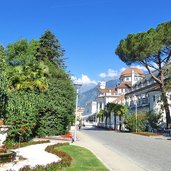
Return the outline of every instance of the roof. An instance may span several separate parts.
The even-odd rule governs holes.
[[[123,82],[116,87],[118,88],[130,88],[131,86],[131,82],[129,81],[125,82]]]
[[[109,92],[114,93],[116,92],[116,88],[106,88],[104,89],[98,88],[96,89],[102,93],[111,93]]]
[[[138,75],[144,76],[144,75],[143,71],[137,68],[135,68],[131,67],[133,68],[128,68],[124,70],[121,74],[121,76],[125,76],[126,74],[126,76],[130,75],[131,77],[132,73],[132,69],[135,73],[136,74],[140,74]]]
[[[147,81],[151,81],[149,80],[153,79],[151,75],[152,74],[148,74],[144,76],[146,77],[142,79],[137,82],[132,86],[135,87],[140,84],[142,84]],[[153,75],[156,77],[158,77],[159,72],[156,70],[157,71],[153,71]]]

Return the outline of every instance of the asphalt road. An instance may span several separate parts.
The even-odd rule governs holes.
[[[137,165],[143,168],[147,171],[171,171],[171,140],[168,140],[164,138],[158,137],[149,137],[127,133],[123,133],[112,131],[102,129],[85,127],[80,130],[85,133],[91,138],[99,142],[100,142],[109,149],[119,154],[124,157],[134,161]]]

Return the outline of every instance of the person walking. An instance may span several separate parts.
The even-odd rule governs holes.
[[[80,131],[82,124],[81,126],[81,122],[79,122],[79,125],[78,126]]]

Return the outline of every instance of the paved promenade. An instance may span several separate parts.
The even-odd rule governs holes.
[[[85,133],[81,131],[77,131],[78,139],[79,140],[73,143],[73,144],[81,146],[86,148],[93,152],[104,164],[110,171],[143,171],[145,170],[135,164],[133,161],[131,161],[116,153],[115,153],[107,148],[103,145],[89,138],[88,137]]]

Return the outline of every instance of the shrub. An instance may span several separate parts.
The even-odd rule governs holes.
[[[151,112],[147,112],[146,115],[148,123],[147,121],[148,126],[147,124],[147,126],[153,129],[157,129],[161,126],[159,126],[162,121],[161,119],[162,117],[162,113],[157,113],[153,111],[149,111]]]
[[[125,126],[128,130],[132,132],[136,131],[136,118],[135,114],[127,114],[129,115],[125,115],[125,123],[124,121]],[[137,116],[137,130],[140,131],[144,131],[146,130],[147,120],[146,114],[142,113],[138,113]]]

